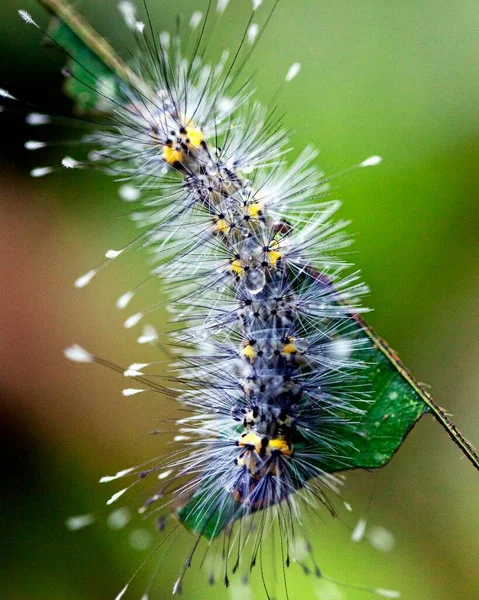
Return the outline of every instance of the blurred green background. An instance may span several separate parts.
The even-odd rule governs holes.
[[[304,0],[283,0],[250,64],[260,99],[266,102],[292,62],[301,61],[303,69],[278,100],[286,127],[293,129],[296,152],[311,142],[322,150],[317,162],[331,174],[377,153],[385,158],[380,167],[357,171],[335,180],[334,196],[345,200],[341,216],[353,220],[349,231],[357,233],[355,259],[371,289],[369,321],[394,347],[419,380],[429,383],[437,403],[447,408],[472,442],[479,446],[479,361],[478,258],[479,243],[477,81],[479,12],[474,0]],[[0,583],[0,597],[10,600],[105,600],[115,596],[147,553],[138,542],[146,527],[140,520],[121,533],[102,523],[73,535],[62,527],[67,516],[99,509],[115,489],[97,486],[98,477],[160,454],[166,440],[148,435],[162,417],[175,415],[174,402],[156,395],[122,398],[123,379],[110,372],[65,362],[61,349],[74,342],[121,364],[159,359],[154,349],[136,345],[136,333],[122,328],[125,315],[114,308],[114,300],[147,272],[145,257],[136,253],[110,266],[84,290],[73,289],[72,281],[98,263],[106,249],[119,247],[136,232],[111,180],[93,173],[60,171],[42,181],[28,178],[30,168],[59,162],[64,154],[76,154],[70,148],[28,153],[22,147],[25,139],[72,139],[78,132],[27,128],[20,114],[0,114],[1,137],[0,164],[2,301],[1,370],[3,459],[1,532],[4,573]],[[406,600],[476,600],[479,596],[479,476],[435,422],[425,416],[390,465],[376,474],[353,473],[344,496],[356,509],[346,522],[352,525],[376,488],[369,520],[392,531],[398,543],[390,553],[379,553],[366,543],[352,545],[347,527],[324,516],[314,534],[317,558],[326,574],[346,582],[400,589]],[[0,0],[0,88],[56,113],[70,114],[70,103],[61,92],[63,58],[54,50],[41,47],[39,31],[20,22],[15,10],[26,9],[45,27],[48,17],[33,0]],[[99,31],[126,51],[125,32],[113,1],[83,0],[79,6]],[[328,590],[296,569],[291,574],[291,599],[367,600],[372,595],[345,589]],[[235,46],[248,16],[250,2],[233,0],[211,44]],[[194,569],[184,590],[187,599],[264,598],[256,580],[250,595],[218,586],[210,588]],[[175,16],[204,8],[204,1],[149,1],[157,29],[173,29]],[[170,578],[174,578],[191,539],[183,540],[159,580],[155,598],[170,598]],[[162,298],[161,282],[152,282],[127,314]],[[152,320],[161,332],[168,329],[166,314],[157,313]]]

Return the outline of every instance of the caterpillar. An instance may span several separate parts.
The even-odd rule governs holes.
[[[131,2],[120,2],[119,9],[139,48],[128,64],[114,60],[99,77],[65,48],[71,64],[64,70],[69,83],[81,84],[86,103],[101,117],[81,141],[89,152],[86,160],[64,157],[64,168],[98,169],[122,182],[122,196],[143,206],[134,214],[142,233],[124,248],[107,251],[105,261],[76,280],[77,289],[86,286],[105,266],[128,250],[144,247],[155,257],[152,275],[164,281],[175,326],[170,336],[174,346],[173,373],[158,380],[148,364],[133,363],[123,374],[143,385],[124,389],[126,397],[154,389],[175,397],[188,416],[177,421],[179,449],[157,462],[126,469],[101,481],[124,480],[130,482],[107,501],[110,507],[141,482],[155,479],[154,491],[138,511],[156,518],[163,535],[155,554],[170,548],[184,526],[196,536],[171,592],[179,595],[186,574],[204,539],[208,540],[201,562],[207,566],[210,584],[219,578],[228,588],[233,577],[246,588],[255,566],[260,570],[265,597],[271,598],[276,573],[268,574],[265,555],[270,547],[280,554],[285,597],[289,596],[285,569],[294,561],[308,574],[327,580],[315,560],[308,532],[320,504],[335,516],[335,502],[343,483],[341,472],[358,466],[371,467],[365,457],[363,423],[376,407],[371,371],[377,367],[372,352],[384,347],[364,329],[362,299],[368,291],[346,256],[351,240],[345,232],[345,222],[334,218],[341,203],[328,199],[329,179],[315,168],[316,151],[309,146],[288,166],[289,137],[274,109],[268,110],[253,100],[252,83],[240,77],[263,30],[253,21],[262,2],[255,0],[238,49],[230,55],[225,51],[214,64],[206,61],[205,31],[214,8],[210,1],[204,16],[196,10],[190,18],[185,44],[180,34],[159,33],[148,18],[145,26]],[[72,361],[107,363],[76,344],[64,352]],[[43,1],[73,26],[79,22],[72,8],[55,1]],[[156,306],[129,315],[124,324],[129,330],[149,317]],[[431,403],[413,406],[406,432]],[[45,113],[35,112],[26,117],[33,126],[52,121]],[[117,301],[118,308],[126,309],[137,289],[127,290]],[[397,591],[367,587],[364,591],[391,598],[400,597]],[[141,341],[158,344],[156,331],[146,325]],[[287,84],[298,75],[300,63],[293,63],[284,77]],[[380,164],[379,156],[371,156],[357,165],[362,168]],[[35,178],[49,174],[54,167],[38,167],[31,172]],[[43,142],[30,139],[27,149],[38,150]],[[38,26],[28,12],[20,11],[27,24]],[[222,15],[228,2],[220,0],[214,10]],[[61,36],[47,33],[55,44],[62,46]],[[392,388],[387,394],[393,402],[399,394]],[[131,581],[118,594],[118,600],[128,592]],[[277,4],[264,19],[266,26]]]

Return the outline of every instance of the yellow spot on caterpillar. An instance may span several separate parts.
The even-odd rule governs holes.
[[[289,338],[287,343],[283,346],[282,353],[286,355],[290,355],[297,352],[297,349],[294,343],[294,338]]]
[[[232,273],[238,275],[238,276],[242,274],[243,271],[243,267],[240,260],[234,260],[231,265],[231,269]]]
[[[251,345],[247,345],[242,351],[241,353],[243,357],[247,358],[250,362],[253,362],[256,355],[256,353],[253,346]]]
[[[277,266],[277,264],[281,257],[282,256],[280,252],[272,250],[268,251],[268,256],[271,264],[275,269]]]
[[[215,229],[217,233],[226,233],[230,227],[228,223],[225,219],[217,219],[216,223],[215,224]]]
[[[262,212],[262,208],[261,204],[257,203],[253,203],[249,205],[248,205],[247,209],[249,216],[256,218],[258,218],[260,212],[261,213]]]
[[[203,134],[201,131],[193,127],[186,127],[187,136],[191,145],[196,148],[200,147],[204,139]]]
[[[276,269],[278,261],[283,257],[279,251],[280,246],[277,240],[273,239],[269,244],[267,254],[271,265]]]
[[[254,446],[256,452],[260,453],[262,438],[257,434],[252,432],[239,439],[239,446],[241,447],[250,446]]]
[[[277,450],[289,457],[292,453],[292,449],[285,440],[278,438],[269,439],[268,445],[264,446],[262,441],[263,437],[254,432],[251,432],[239,439],[239,447],[253,446],[256,453],[260,453],[261,449],[264,448],[266,455],[270,455],[273,450]]]
[[[291,455],[292,451],[291,447],[283,440],[278,438],[276,439],[272,439],[270,440],[267,448],[273,450],[278,450],[283,454],[287,455],[287,456]]]
[[[165,146],[164,151],[164,157],[165,161],[169,164],[173,164],[176,162],[181,162],[183,158],[183,153],[179,150],[177,150],[169,146]]]

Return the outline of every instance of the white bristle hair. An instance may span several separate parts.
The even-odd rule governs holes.
[[[122,395],[126,397],[132,396],[149,390],[145,388],[126,388],[122,390]]]
[[[105,252],[105,258],[106,258],[111,260],[116,258],[123,253],[124,249],[117,250],[111,249],[110,249]]]
[[[120,592],[115,598],[114,600],[121,600],[121,599],[125,594],[127,591],[129,587],[129,584],[127,584]]]
[[[298,62],[294,62],[290,67],[285,77],[285,82],[289,82],[297,76],[300,71],[302,65]]]
[[[193,11],[191,18],[190,17],[189,27],[193,30],[197,28],[200,24],[203,18],[203,13],[200,11],[195,11],[194,13]]]
[[[143,334],[137,338],[137,342],[140,344],[152,343],[158,340],[158,333],[155,327],[151,325],[145,325],[143,330]]]
[[[137,21],[136,17],[137,11],[136,7],[134,3],[127,0],[124,0],[118,3],[118,8],[122,16],[124,21],[128,28],[134,29]]]
[[[91,270],[76,279],[74,283],[74,287],[78,288],[82,288],[86,287],[97,274],[98,273],[98,269],[91,269]]]
[[[254,23],[249,26],[249,27],[247,31],[247,36],[248,42],[251,46],[252,45],[257,37],[258,36],[259,28],[258,24]]]
[[[376,588],[374,591],[376,594],[382,597],[392,599],[396,599],[401,598],[401,594],[399,591],[382,588]]]
[[[145,315],[144,314],[140,312],[130,316],[124,323],[124,327],[128,329],[132,328],[133,327],[138,324],[143,317]]]
[[[108,505],[110,505],[117,501],[129,488],[127,487],[113,494],[110,498],[106,503]]]
[[[27,115],[25,119],[26,123],[33,126],[43,125],[47,124],[51,122],[51,117],[46,114],[36,112],[32,112]]]
[[[375,155],[368,158],[360,163],[359,167],[363,168],[366,167],[375,166],[379,165],[382,161],[382,157],[377,155]]]
[[[18,100],[13,95],[3,88],[0,88],[0,97],[7,99]]]
[[[82,529],[94,523],[96,519],[94,514],[85,514],[83,515],[78,515],[69,517],[65,522],[65,527],[71,531],[77,531]]]
[[[24,145],[25,149],[32,151],[46,147],[46,143],[44,142],[32,140],[27,140]]]
[[[116,306],[118,309],[122,309],[126,308],[131,300],[134,296],[134,292],[133,291],[129,291],[120,296],[116,302]]]
[[[145,367],[147,367],[152,363],[133,363],[124,371],[123,375],[126,377],[135,377],[140,376],[144,374],[142,371]]]
[[[362,540],[365,534],[367,521],[363,518],[361,518],[356,525],[352,533],[351,537],[351,541],[356,543]]]
[[[75,159],[71,157],[67,156],[62,159],[61,163],[63,167],[69,169],[73,169],[79,167],[81,163],[80,163]]]
[[[167,51],[170,46],[171,37],[169,32],[168,31],[164,31],[160,33],[159,38],[162,48]]]
[[[125,184],[119,188],[118,192],[121,199],[127,202],[133,202],[139,200],[141,193],[137,188],[130,184]]]
[[[64,353],[65,357],[74,362],[83,363],[90,363],[94,361],[94,356],[78,344],[74,344],[64,349]]]
[[[135,470],[134,466],[133,468],[129,468],[122,470],[111,476],[102,476],[99,481],[99,483],[108,483],[110,482],[121,478]]]
[[[230,1],[231,0],[218,0],[217,5],[217,12],[220,14],[222,14],[226,9]]]
[[[26,24],[34,25],[35,27],[39,28],[38,24],[35,22],[31,16],[26,10],[21,9],[17,11],[19,15]]]
[[[36,168],[35,168],[30,171],[30,175],[35,178],[40,178],[52,173],[54,168],[50,167],[38,167]]]

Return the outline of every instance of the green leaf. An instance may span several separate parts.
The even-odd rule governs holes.
[[[354,425],[342,430],[343,440],[350,441],[353,448],[348,456],[329,457],[322,466],[324,470],[331,473],[356,468],[379,468],[388,463],[399,448],[410,430],[423,414],[430,412],[442,426],[475,468],[479,470],[479,457],[475,448],[457,429],[444,410],[437,405],[423,385],[416,381],[391,348],[359,316],[355,316],[357,336],[370,339],[369,349],[360,356],[370,365],[360,373],[366,376],[372,387],[372,401],[366,413],[362,415]],[[101,88],[106,85],[110,86],[108,95],[116,90],[122,81],[133,86],[146,95],[152,94],[148,87],[116,54],[106,41],[100,36],[76,13],[71,4],[67,4],[62,0],[38,0],[57,17],[50,31],[51,38],[63,47],[72,60],[72,69],[77,79],[72,78],[67,85],[68,92],[75,100],[79,109],[84,110],[101,107],[102,99]],[[208,481],[204,481],[185,506],[178,510],[178,516],[186,527],[208,538],[215,537],[233,520],[240,517],[244,508],[222,489],[216,490],[214,498],[207,496]],[[209,508],[204,511],[206,500]]]

